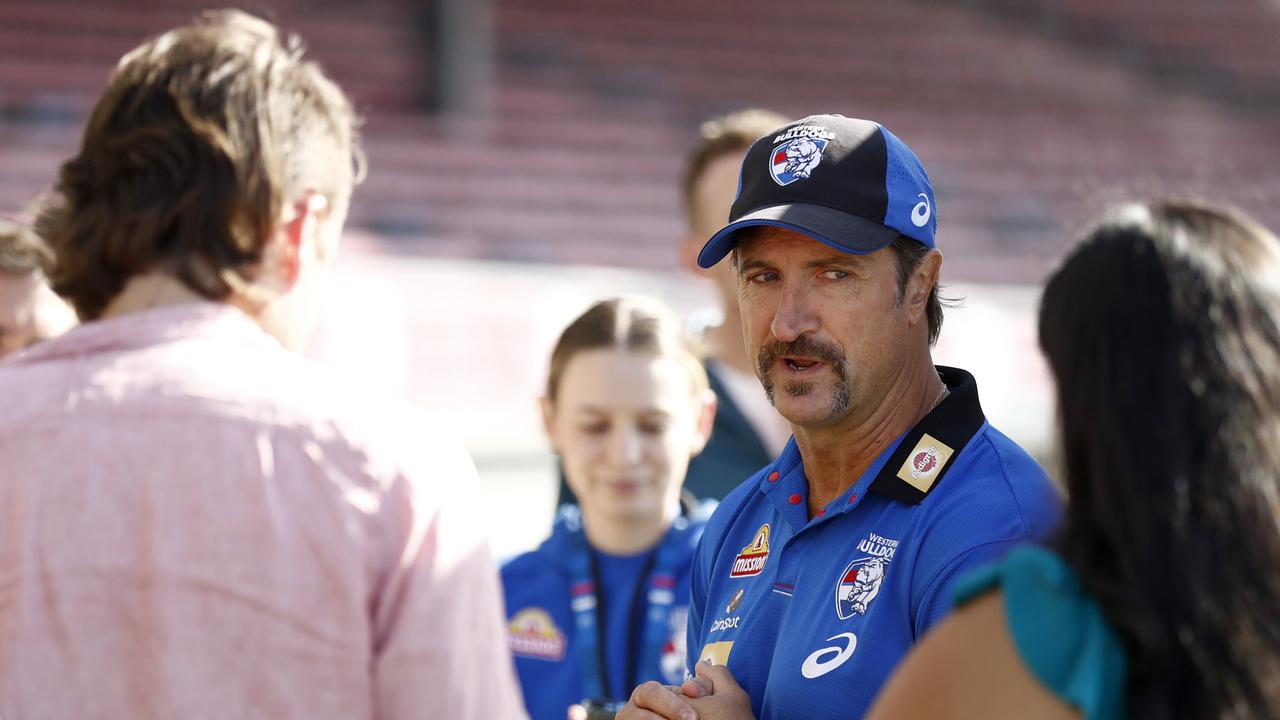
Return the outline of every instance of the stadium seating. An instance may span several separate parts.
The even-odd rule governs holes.
[[[1034,284],[1044,275],[1071,230],[1102,204],[1129,193],[1198,192],[1241,204],[1275,228],[1280,223],[1280,82],[1280,15],[1261,2],[1206,0],[1096,0],[849,2],[842,0],[792,0],[783,7],[765,0],[493,0],[496,60],[492,112],[456,120],[425,112],[430,57],[416,4],[395,0],[355,3],[291,1],[273,4],[275,19],[299,31],[364,112],[371,172],[352,209],[352,220],[400,251],[499,260],[602,263],[665,269],[675,264],[672,238],[680,231],[676,182],[692,130],[708,114],[759,103],[787,112],[835,111],[879,119],[910,143],[929,167],[938,191],[942,241],[952,279]],[[202,6],[193,0],[154,5],[114,0],[87,5],[69,0],[0,0],[0,209],[15,209],[53,178],[58,161],[73,150],[82,118],[116,58],[143,37],[189,18]]]

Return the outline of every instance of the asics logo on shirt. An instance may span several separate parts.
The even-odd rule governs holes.
[[[804,662],[801,669],[802,675],[808,679],[816,679],[834,670],[844,664],[854,653],[858,641],[854,634],[845,632],[828,638],[828,643],[843,638],[846,642],[843,648],[838,645],[834,645],[822,648],[809,655]]]

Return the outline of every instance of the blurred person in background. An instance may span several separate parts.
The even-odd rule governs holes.
[[[52,258],[49,251],[28,227],[21,223],[0,218],[0,358],[20,351],[31,345],[62,333],[75,324],[74,312],[48,287],[42,267]]]
[[[720,499],[773,459],[785,446],[791,434],[790,426],[770,403],[756,376],[753,360],[747,354],[738,302],[738,279],[727,263],[704,269],[696,263],[702,245],[725,223],[738,190],[738,180],[744,155],[754,141],[790,120],[784,116],[765,109],[746,109],[708,120],[700,126],[698,140],[686,158],[681,184],[686,232],[679,243],[682,265],[710,279],[720,302],[721,320],[706,327],[703,337],[707,349],[706,370],[718,403],[715,425],[705,450],[691,462],[686,487],[699,496]]]
[[[961,369],[935,366],[930,352],[944,318],[938,287],[942,258],[936,243],[937,218],[931,182],[915,153],[878,123],[836,115],[817,115],[779,127],[754,143],[742,164],[741,189],[726,224],[703,248],[698,261],[708,267],[732,254],[748,350],[756,359],[757,374],[777,409],[793,425],[794,437],[779,457],[727,496],[709,522],[692,567],[688,662],[697,679],[684,686],[694,697],[650,682],[638,688],[619,718],[757,717],[789,720],[861,717],[902,656],[950,611],[949,599],[959,576],[1025,542],[1046,538],[1059,519],[1060,499],[1041,469],[1020,447],[986,422],[974,377]]]
[[[699,498],[720,499],[776,456],[790,438],[790,427],[772,406],[756,378],[752,362],[746,353],[738,304],[736,275],[725,265],[702,270],[697,264],[697,254],[705,240],[724,224],[738,189],[738,177],[744,153],[757,138],[787,122],[787,118],[771,110],[746,109],[707,120],[700,126],[698,139],[686,157],[681,180],[681,196],[686,232],[679,242],[681,264],[711,280],[720,303],[715,320],[705,325],[702,340],[707,352],[703,365],[718,403],[712,434],[703,451],[690,462],[684,488]],[[559,504],[574,503],[574,496],[562,476]]]
[[[461,446],[410,406],[351,385],[296,353],[309,331],[337,247],[360,157],[353,110],[342,91],[303,55],[299,41],[263,21],[238,12],[216,12],[151,40],[124,56],[90,115],[79,153],[62,166],[54,200],[41,214],[37,229],[54,251],[50,285],[72,303],[85,325],[28,351],[0,368],[0,458],[0,716],[7,718],[127,717],[132,718],[511,718],[524,716],[503,635],[498,578],[476,517],[475,469]]]
[[[564,330],[553,350],[542,411],[547,435],[580,504],[563,507],[550,537],[538,549],[515,558],[501,569],[509,621],[509,640],[529,711],[535,720],[564,720],[570,705],[586,700],[600,709],[628,697],[636,684],[650,679],[675,684],[684,678],[690,561],[714,502],[697,505],[681,493],[690,459],[703,449],[713,422],[715,401],[701,363],[682,343],[681,325],[670,311],[653,301],[613,299],[597,302]]]
[[[1049,549],[1025,547],[963,581],[957,592],[958,609],[905,660],[870,715],[875,718],[1259,719],[1280,717],[1280,357],[1280,239],[1237,210],[1195,201],[1160,201],[1123,208],[1099,224],[1073,251],[1047,284],[1040,308],[1040,342],[1056,380],[1061,445],[1069,502],[1064,530]]]

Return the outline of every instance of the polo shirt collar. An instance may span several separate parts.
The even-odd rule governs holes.
[[[987,421],[979,402],[975,378],[969,373],[956,367],[935,366],[950,394],[892,446],[884,451],[853,486],[832,504],[842,513],[852,509],[860,497],[869,492],[909,505],[919,504],[942,480],[954,463],[955,458]],[[759,482],[759,490],[774,497],[774,504],[799,528],[808,522],[806,507],[799,507],[807,497],[807,482],[800,453],[793,437]]]
[[[901,438],[893,452],[879,470],[871,484],[869,491],[906,504],[919,504],[935,489],[953,465],[956,457],[986,422],[979,400],[975,379],[970,373],[957,368],[935,366],[950,391],[948,396]]]

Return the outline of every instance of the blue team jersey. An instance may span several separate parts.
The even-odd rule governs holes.
[[[727,666],[751,698],[753,711],[760,720],[862,717],[899,660],[949,609],[953,581],[967,570],[999,556],[1016,544],[1045,538],[1058,524],[1062,501],[1042,470],[1023,450],[985,421],[973,377],[960,369],[937,368],[952,393],[913,428],[888,447],[851,488],[809,519],[806,476],[794,439],[772,465],[767,466],[726,497],[712,517],[694,560],[689,623],[689,663],[705,658]]]
[[[652,679],[665,683],[680,683],[685,669],[690,566],[699,539],[715,503],[709,503],[678,518],[653,554],[665,556],[661,562],[646,564],[642,558],[612,558],[595,553],[600,587],[590,580],[575,576],[575,563],[587,551],[576,506],[563,508],[549,538],[537,549],[514,558],[500,569],[508,618],[508,640],[528,710],[533,720],[564,720],[568,707],[587,698],[593,672],[603,690],[592,693],[602,700],[627,700],[635,685]],[[583,602],[594,610],[586,638],[578,627],[584,622]]]

